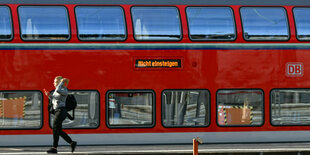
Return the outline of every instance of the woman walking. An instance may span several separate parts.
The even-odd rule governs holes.
[[[59,136],[61,136],[66,142],[70,144],[71,148],[71,152],[74,152],[77,142],[72,140],[62,129],[62,124],[65,119],[66,119],[67,115],[66,104],[66,100],[68,93],[67,84],[68,86],[69,80],[69,79],[64,78],[61,76],[56,76],[54,80],[55,91],[52,95],[48,93],[45,89],[45,95],[49,97],[49,99],[53,101],[52,102],[53,110],[55,111],[53,123],[53,147],[48,150],[47,149],[47,153],[57,153],[57,149],[59,140]]]

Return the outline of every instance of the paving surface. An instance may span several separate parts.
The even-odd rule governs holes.
[[[310,143],[261,143],[255,144],[205,144],[199,145],[199,155],[207,154],[226,155],[272,155],[276,154],[287,155],[310,155]],[[77,146],[76,150],[73,154],[132,154],[151,154],[149,155],[156,154],[193,154],[193,149],[192,145],[114,145],[112,146]],[[42,147],[34,146],[36,147],[0,147],[0,155],[5,154],[24,154],[28,155],[37,154],[46,154],[46,152],[49,148],[48,146]],[[72,154],[69,146],[59,146],[58,149],[58,154]]]

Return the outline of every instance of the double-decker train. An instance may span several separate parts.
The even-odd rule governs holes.
[[[74,120],[65,120],[63,127],[80,145],[127,144],[170,144],[191,143],[193,137],[200,137],[207,143],[264,142],[301,142],[310,140],[310,45],[310,0],[262,0],[258,1],[248,0],[158,0],[154,1],[136,0],[127,1],[121,0],[25,0],[21,1],[4,0],[0,1],[0,146],[52,145],[51,115],[47,111],[49,100],[43,93],[43,89],[54,92],[53,81],[54,77],[60,75],[70,79],[69,92],[74,95],[78,102]]]

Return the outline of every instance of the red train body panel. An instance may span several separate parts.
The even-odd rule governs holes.
[[[11,9],[13,28],[13,39],[8,41],[0,41],[0,92],[36,91],[42,93],[41,124],[36,128],[0,128],[0,137],[7,137],[12,139],[7,141],[0,140],[1,145],[47,145],[51,139],[52,131],[47,107],[49,100],[43,93],[44,88],[50,91],[54,89],[52,83],[55,76],[60,75],[71,79],[69,89],[75,91],[81,90],[98,92],[99,100],[99,124],[93,128],[70,128],[65,130],[83,144],[110,144],[191,143],[191,136],[201,136],[208,143],[245,142],[296,141],[308,141],[310,125],[273,125],[271,121],[272,107],[272,97],[271,92],[276,89],[306,89],[310,87],[309,78],[310,55],[309,51],[310,47],[309,41],[301,41],[297,40],[296,27],[293,14],[293,8],[310,6],[310,3],[298,6],[292,5],[280,5],[275,6],[262,3],[261,5],[241,4],[236,5],[230,4],[178,4],[174,5],[161,3],[155,4],[73,4],[37,4],[29,2],[29,4],[0,4]],[[18,10],[19,6],[63,6],[67,8],[70,26],[70,39],[65,41],[29,41],[21,39],[21,31]],[[75,11],[76,6],[119,6],[124,10],[127,36],[124,41],[79,41]],[[178,41],[139,41],[135,39],[131,10],[133,6],[170,6],[175,7],[179,10],[182,38]],[[163,95],[166,90],[206,90],[209,94],[208,123],[204,126],[166,127],[163,123]],[[193,41],[189,36],[189,27],[187,19],[186,7],[230,7],[234,15],[236,34],[236,39],[229,41]],[[154,107],[152,117],[152,125],[146,127],[124,126],[109,126],[108,105],[109,91],[131,91],[129,90],[153,92]],[[257,90],[262,92],[263,96],[261,123],[255,126],[250,125],[222,126],[217,122],[218,114],[217,97],[220,90]],[[280,7],[286,9],[289,31],[289,41],[248,41],[244,39],[240,7]],[[155,60],[180,60],[180,67],[172,68],[167,67],[147,68],[139,68],[136,63],[137,59],[146,61]],[[300,76],[290,76],[287,70],[291,63],[303,64],[301,69],[297,68],[297,72],[303,72]],[[22,139],[34,137],[33,142],[25,143]],[[132,140],[138,136],[144,136],[145,139]]]

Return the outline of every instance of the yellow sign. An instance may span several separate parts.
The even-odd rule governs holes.
[[[138,68],[181,68],[181,60],[179,59],[137,59],[135,63],[135,67]]]

